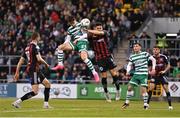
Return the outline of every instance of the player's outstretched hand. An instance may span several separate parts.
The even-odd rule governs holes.
[[[19,78],[19,72],[16,72],[13,79],[15,83]]]

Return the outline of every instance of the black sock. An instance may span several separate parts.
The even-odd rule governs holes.
[[[105,93],[108,93],[107,86],[107,78],[102,78],[102,81],[101,82]]]
[[[113,82],[115,85],[117,91],[119,91],[120,80],[118,76],[113,76]]]
[[[170,92],[167,92],[166,95],[168,102],[169,106],[171,106],[171,97]]]
[[[149,91],[148,94],[148,98],[147,103],[148,105],[152,96],[152,91]]]
[[[31,92],[27,93],[23,96],[21,98],[22,101],[26,100],[36,95],[32,90]]]
[[[47,102],[48,102],[49,98],[50,88],[45,88],[44,93],[44,101]]]

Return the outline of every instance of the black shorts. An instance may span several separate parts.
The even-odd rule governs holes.
[[[36,72],[29,72],[28,75],[29,79],[30,77],[31,85],[38,84],[42,83],[45,78],[44,74],[40,71]]]
[[[157,84],[168,85],[168,81],[166,76],[153,76],[155,77],[151,77],[150,82],[151,83],[153,83],[157,85]]]
[[[104,59],[100,59],[102,60],[97,61],[97,64],[99,68],[100,72],[105,72],[109,70],[113,69],[118,65],[115,64],[112,56],[110,56]]]

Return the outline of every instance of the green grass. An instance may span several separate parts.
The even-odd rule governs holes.
[[[151,102],[150,107],[150,109],[146,110],[143,109],[143,105],[142,101],[132,101],[130,105],[127,109],[123,110],[122,111],[121,107],[124,101],[112,101],[112,103],[108,103],[104,100],[74,100],[54,99],[50,99],[50,102],[49,102],[52,107],[55,107],[52,109],[43,109],[42,107],[43,103],[43,99],[33,99],[26,101],[25,101],[21,104],[22,108],[18,109],[12,107],[11,104],[15,99],[11,98],[0,98],[0,117],[52,117],[130,117],[134,116],[139,117],[180,117],[180,103],[177,102],[173,104],[174,109],[172,110],[168,110],[168,106],[166,102]]]

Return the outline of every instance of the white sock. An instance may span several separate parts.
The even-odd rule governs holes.
[[[49,105],[48,102],[44,102],[44,105],[47,106]]]
[[[20,103],[23,101],[20,99],[19,99],[15,102]]]

